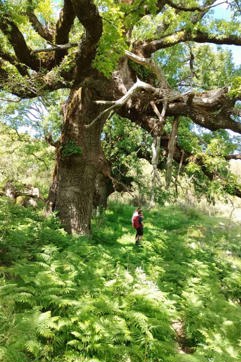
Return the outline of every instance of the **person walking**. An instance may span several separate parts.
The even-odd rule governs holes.
[[[141,246],[141,242],[143,235],[144,232],[143,227],[144,229],[143,221],[144,217],[141,208],[137,208],[133,214],[132,219],[132,225],[136,230],[135,241],[135,245],[140,246]]]

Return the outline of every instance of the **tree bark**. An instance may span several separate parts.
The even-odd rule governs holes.
[[[104,173],[98,173],[97,177],[96,178],[95,189],[93,202],[93,206],[96,210],[98,208],[102,210],[103,210],[107,208],[107,202],[109,195],[113,193],[115,190],[113,186],[112,180],[108,177],[104,175],[102,174]]]
[[[66,231],[72,234],[90,234],[90,223],[92,212],[96,176],[99,170],[101,153],[100,136],[102,128],[102,122],[96,122],[92,127],[85,127],[97,116],[98,112],[97,106],[92,101],[92,93],[90,88],[87,87],[73,90],[66,104],[64,112],[64,122],[60,144],[57,153],[56,178],[53,182],[57,183],[56,190],[56,199],[55,208]]]

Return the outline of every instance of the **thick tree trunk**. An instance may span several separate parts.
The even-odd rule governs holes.
[[[104,173],[99,173],[96,178],[95,189],[93,203],[93,205],[95,209],[100,208],[101,210],[106,209],[107,205],[107,201],[110,194],[111,194],[115,191],[113,185],[112,180],[108,177],[104,175],[102,174]]]
[[[57,153],[56,177],[55,182],[56,193],[55,208],[66,231],[72,234],[89,234],[93,203],[96,176],[99,170],[101,153],[100,136],[102,128],[102,121],[95,122],[90,128],[85,126],[89,124],[98,116],[98,110],[93,101],[91,91],[88,87],[72,91],[64,111],[64,122],[61,141]]]

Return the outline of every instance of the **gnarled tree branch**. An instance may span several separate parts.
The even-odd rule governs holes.
[[[96,54],[97,46],[99,40],[102,34],[102,19],[95,4],[94,4],[93,0],[72,0],[72,4],[74,11],[80,22],[85,29],[85,33],[82,37],[79,48],[79,51],[76,57],[76,65],[74,77],[75,77],[75,85],[77,86],[89,73],[91,68],[91,64]]]
[[[226,3],[226,1],[220,2],[222,3],[215,4],[216,2],[216,0],[207,0],[204,4],[203,6],[187,6],[175,3],[174,1],[170,0],[166,0],[166,3],[173,8],[177,10],[188,12],[198,11],[203,12],[208,10],[213,7]]]
[[[28,71],[26,66],[18,62],[16,58],[12,55],[6,52],[3,52],[1,49],[0,52],[0,58],[1,58],[9,63],[15,67],[22,76],[28,76]]]
[[[99,120],[106,115],[108,115],[107,117],[115,110],[116,110],[124,105],[138,90],[142,89],[151,91],[155,93],[159,90],[153,87],[149,84],[141,81],[138,79],[136,83],[130,88],[124,96],[117,100],[113,102],[111,102],[112,104],[111,106],[100,113],[90,124],[86,124],[85,127],[87,129],[91,127]],[[106,104],[105,100],[104,103],[101,101],[96,101],[96,103],[102,104]]]
[[[48,28],[43,26],[41,22],[39,21],[37,17],[32,10],[28,9],[26,14],[27,14],[28,17],[30,22],[32,25],[34,30],[44,39],[50,42],[54,41],[53,40],[53,31],[52,31]]]
[[[59,18],[56,25],[55,40],[55,44],[61,45],[69,43],[69,33],[73,24],[76,15],[75,15],[72,4],[71,0],[65,0],[63,8],[60,13]],[[57,49],[55,56],[55,64],[59,64],[63,58],[67,53],[67,49]]]
[[[35,56],[37,55],[32,54],[31,49],[29,49],[26,43],[23,35],[20,31],[19,29],[13,21],[9,18],[7,14],[3,12],[0,16],[0,27],[1,31],[5,34],[10,43],[13,47],[16,56],[20,63],[24,64],[32,69],[36,71],[39,71],[41,64],[40,60]]]
[[[139,42],[134,45],[135,49],[142,53],[146,57],[150,57],[150,55],[160,49],[168,48],[179,43],[191,41],[194,41],[198,43],[207,43],[227,45],[241,45],[241,39],[239,35],[232,34],[228,35],[224,34],[220,35],[208,33],[200,30],[193,32],[184,29],[165,36],[157,40],[152,40],[143,42]]]

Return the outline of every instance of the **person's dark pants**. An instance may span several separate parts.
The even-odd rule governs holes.
[[[136,244],[140,244],[140,241],[143,235],[143,227],[140,227],[136,229],[136,236],[135,241],[136,239]]]

